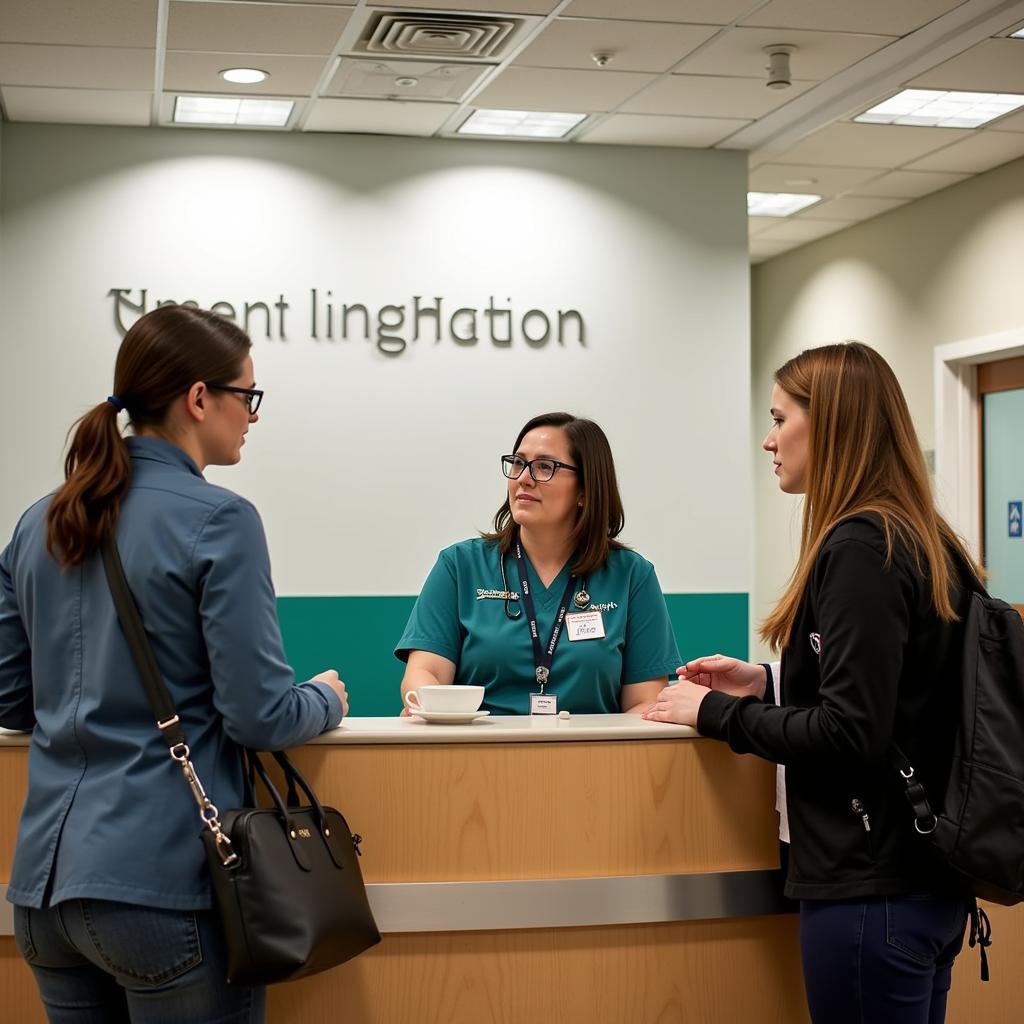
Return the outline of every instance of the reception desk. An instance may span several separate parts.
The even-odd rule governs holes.
[[[327,974],[271,989],[269,1021],[343,1020],[348,1024],[591,1024],[751,1022],[798,1024],[807,1020],[798,954],[797,919],[780,897],[773,766],[698,737],[691,729],[642,721],[633,715],[486,719],[464,726],[429,725],[415,718],[353,719],[292,754],[324,802],[337,806],[364,840],[362,866],[384,941],[362,957]],[[1019,966],[1024,940],[1019,913],[994,908],[993,982],[982,986],[974,953],[960,957],[948,1021],[1018,1021],[1024,993]],[[24,790],[27,736],[0,736],[0,885],[9,877],[14,827]],[[12,1021],[44,1021],[29,973],[14,951],[8,908],[0,910],[0,980]]]

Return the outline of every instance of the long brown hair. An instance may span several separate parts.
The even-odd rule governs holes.
[[[775,383],[809,414],[807,477],[798,563],[780,600],[760,628],[761,639],[777,650],[786,645],[815,560],[827,535],[842,519],[871,512],[881,517],[889,562],[897,539],[907,546],[931,589],[932,603],[942,622],[958,618],[949,596],[954,573],[949,552],[957,550],[977,574],[981,572],[956,534],[935,508],[923,453],[901,388],[889,364],[871,348],[857,341],[806,350],[786,363],[775,374]]]
[[[116,357],[113,394],[127,412],[133,429],[162,427],[172,402],[195,382],[226,383],[237,377],[252,343],[236,324],[208,311],[168,304],[143,315],[126,333]],[[131,476],[131,459],[117,423],[118,409],[111,401],[103,401],[74,423],[65,462],[65,483],[58,489],[47,511],[47,550],[65,569],[80,564],[113,532]]]
[[[572,570],[575,575],[586,576],[605,564],[610,550],[625,548],[616,538],[624,527],[624,512],[618,488],[612,452],[606,435],[595,422],[562,411],[538,415],[527,422],[519,432],[512,451],[517,452],[525,434],[543,425],[563,429],[569,441],[572,462],[578,469],[578,480],[585,497],[571,535],[575,551],[575,560]],[[511,551],[517,530],[507,496],[494,517],[494,532],[482,534],[485,540],[497,544],[503,557]]]

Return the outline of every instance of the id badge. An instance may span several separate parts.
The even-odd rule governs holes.
[[[591,640],[605,637],[602,613],[597,611],[570,613],[565,615],[566,630],[569,641]]]
[[[553,694],[530,693],[530,715],[557,715],[557,696]]]

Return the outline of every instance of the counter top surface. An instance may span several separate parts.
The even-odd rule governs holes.
[[[479,719],[471,724],[455,725],[428,723],[416,717],[350,717],[341,726],[312,740],[312,744],[380,744],[524,742],[607,741],[643,739],[683,739],[699,737],[697,731],[689,727],[646,721],[633,714],[609,714],[605,715],[575,715],[567,719],[545,716],[496,716]],[[27,746],[31,735],[0,729],[0,746]]]

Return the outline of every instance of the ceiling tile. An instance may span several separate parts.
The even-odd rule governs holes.
[[[791,88],[784,90],[769,89],[759,79],[690,75],[669,75],[624,104],[623,111],[639,113],[740,118],[754,120],[783,105],[813,86],[813,82],[795,82]]]
[[[609,69],[617,71],[664,72],[718,31],[712,26],[673,25],[606,20],[560,19],[550,25],[515,60],[516,65],[539,67],[594,69],[593,53],[610,55]]]
[[[589,71],[519,68],[509,68],[475,97],[473,101],[476,107],[570,112],[609,111],[654,80],[654,76],[637,73],[594,70]]]
[[[962,138],[963,129],[932,128],[843,123],[835,123],[815,132],[775,158],[781,162],[857,167],[895,168]]]
[[[726,25],[731,23],[751,6],[751,0],[629,0],[628,6],[621,0],[576,0],[562,13],[571,17],[620,18],[625,15],[631,20]]]
[[[482,76],[492,70],[492,65],[447,63],[431,63],[423,61],[343,58],[329,84],[323,91],[325,95],[360,99],[419,100],[442,102],[458,102],[474,87]]]
[[[805,242],[812,241],[850,226],[850,222],[845,220],[813,220],[788,218],[781,221],[777,227],[770,228],[758,234],[758,241],[763,240]]]
[[[749,174],[749,188],[755,191],[813,193],[828,196],[843,192],[879,175],[879,170],[872,168],[851,168],[801,164],[781,164],[767,163],[759,166]]]
[[[391,3],[386,0],[374,0],[366,5],[370,8],[377,7],[429,9],[441,9],[446,11],[469,12],[496,12],[506,14],[546,15],[557,7],[559,0],[456,0],[452,3],[445,0],[401,0]]]
[[[66,0],[1,0],[0,5],[0,42],[91,45],[113,47],[151,47],[155,46],[158,0],[91,0],[87,3],[70,3]]]
[[[853,222],[865,220],[907,203],[909,199],[851,197],[845,196],[840,198],[828,199],[796,215],[802,219],[821,220],[819,219],[846,220]]]
[[[891,38],[883,36],[750,28],[743,27],[726,31],[682,64],[679,70],[687,74],[720,75],[748,77],[764,80],[766,76],[767,57],[762,49],[770,44],[787,43],[797,47],[791,58],[792,75],[795,79],[820,81],[848,67],[892,42]]]
[[[918,171],[896,170],[884,174],[865,184],[859,184],[849,189],[850,193],[861,196],[878,196],[882,197],[917,198],[950,186],[968,178],[969,174],[922,172]]]
[[[168,26],[168,49],[241,53],[327,54],[332,51],[351,14],[345,8],[302,6],[291,4],[270,6],[245,4],[171,2]]]
[[[74,124],[113,125],[150,125],[151,93],[141,92],[5,86],[0,90],[9,121],[19,121]]]
[[[1009,93],[1024,93],[1024,41],[1005,38],[985,40],[906,83],[908,87],[936,89],[958,89],[972,91],[989,91]]]
[[[750,240],[749,245],[749,251],[752,263],[759,263],[797,247],[802,243],[793,241],[769,240],[758,237]]]
[[[422,102],[413,102],[337,99],[321,99],[315,101],[303,130],[309,131],[412,135],[431,136],[457,108],[454,104],[441,104]]]
[[[63,46],[0,43],[0,84],[32,86],[96,89],[152,90],[155,67],[155,49]]]
[[[895,36],[905,35],[939,17],[961,4],[964,0],[899,0],[898,4],[889,0],[858,0],[854,2],[824,3],[819,0],[772,0],[741,21],[745,25],[779,28],[799,28],[838,32],[871,33]]]
[[[748,237],[752,238],[756,237],[770,228],[777,227],[780,223],[782,219],[777,217],[761,216],[748,216]]]
[[[1019,111],[992,122],[988,127],[989,130],[1020,132],[1024,132],[1024,111]]]
[[[940,151],[908,164],[906,169],[928,171],[943,171],[961,173],[980,173],[1024,155],[1024,133],[990,131],[978,132]]]
[[[240,95],[306,96],[313,91],[325,66],[325,57],[253,54],[206,53],[167,51],[163,87],[168,90],[179,92],[197,92]],[[254,67],[269,73],[270,77],[263,82],[251,85],[239,85],[226,82],[220,75],[220,71],[234,67]]]
[[[739,119],[727,119],[615,114],[603,121],[576,141],[594,143],[676,146],[701,148],[711,146],[751,122]]]

